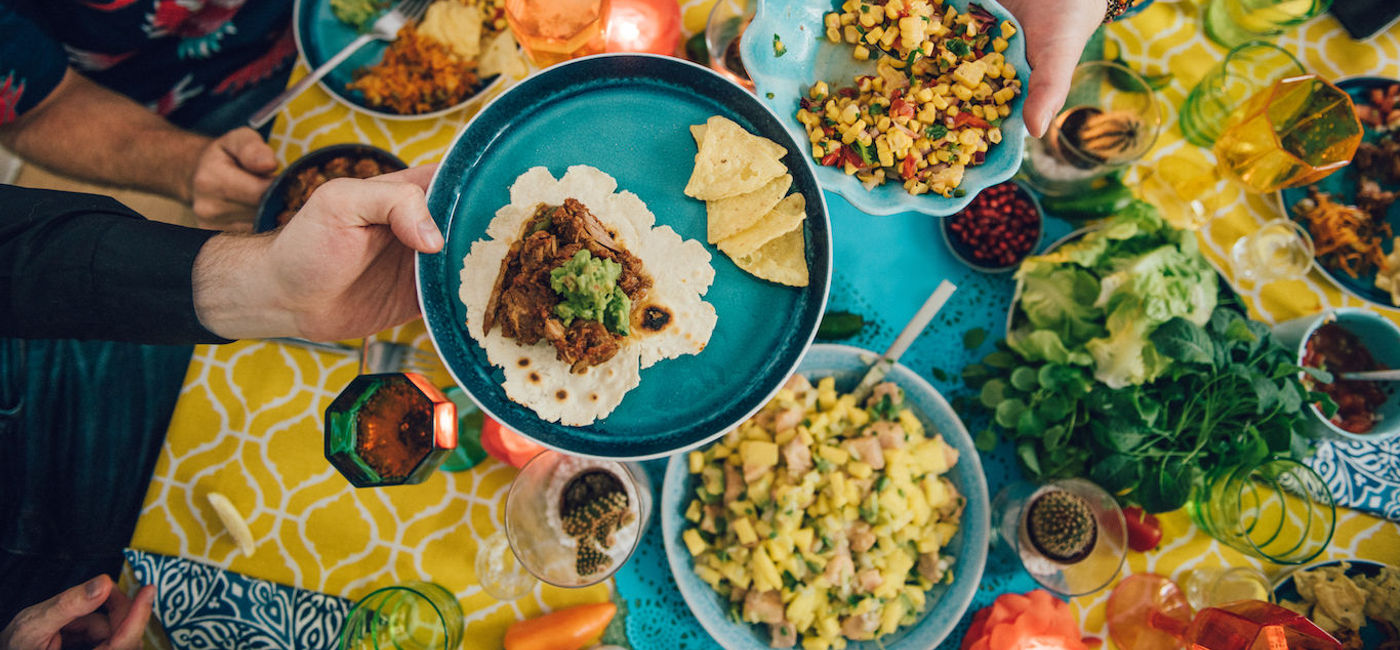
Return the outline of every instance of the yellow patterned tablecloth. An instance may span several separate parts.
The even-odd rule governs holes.
[[[428,578],[454,591],[467,615],[466,648],[498,648],[506,625],[519,618],[570,604],[607,599],[606,586],[574,591],[541,587],[515,603],[496,602],[479,588],[471,566],[478,541],[496,530],[513,469],[491,460],[462,474],[439,472],[422,485],[380,490],[354,490],[322,457],[322,411],[356,371],[352,358],[255,341],[200,348],[196,351],[131,545],[136,548],[196,560],[252,576],[354,599],[391,582]],[[353,113],[315,87],[282,111],[270,141],[282,161],[289,161],[314,148],[338,142],[368,142],[393,151],[414,165],[437,160],[470,115],[460,113],[428,121],[384,121]],[[1158,2],[1144,13],[1109,30],[1131,65],[1151,71],[1170,69],[1177,77],[1164,93],[1171,125],[1149,159],[1178,152],[1209,162],[1208,155],[1185,143],[1175,125],[1175,109],[1201,74],[1225,53],[1201,35],[1196,4]],[[1279,40],[1311,68],[1330,77],[1367,73],[1400,76],[1400,27],[1361,43],[1350,41],[1333,18],[1321,18]],[[1155,553],[1131,555],[1130,570],[1177,576],[1194,567],[1259,563],[1224,547],[1192,528],[1183,511],[1163,517],[1167,543]],[[1360,305],[1316,273],[1303,280],[1241,289],[1259,317],[1274,322],[1329,306]],[[1400,565],[1400,526],[1344,508],[1333,543],[1324,557],[1359,557]],[[1219,266],[1234,239],[1279,213],[1268,198],[1250,197],[1224,186],[1227,212],[1202,232],[1203,249]],[[241,557],[204,498],[209,490],[226,493],[247,517],[258,546],[252,557]],[[1075,599],[1088,635],[1103,635],[1102,611],[1106,593]],[[702,28],[709,0],[682,1],[687,35]],[[382,335],[431,349],[420,321]],[[443,374],[433,378],[444,386],[451,381]]]

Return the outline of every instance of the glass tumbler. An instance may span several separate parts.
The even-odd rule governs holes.
[[[747,72],[740,55],[740,40],[746,28],[756,13],[756,0],[716,0],[708,15],[704,33],[711,68],[751,91],[754,85]]]
[[[1071,597],[1092,593],[1109,585],[1120,572],[1127,552],[1125,519],[1115,499],[1094,483],[1081,479],[1066,479],[1039,485],[1024,482],[1011,484],[998,493],[992,504],[992,531],[1002,548],[1012,553],[1039,584],[1054,593]],[[1087,536],[1081,534],[1080,527],[1066,527],[1066,522],[1088,521]],[[1042,522],[1051,530],[1036,532],[1031,529]]]
[[[1248,283],[1262,283],[1303,277],[1312,267],[1315,251],[1313,242],[1307,230],[1299,224],[1287,219],[1278,219],[1266,223],[1260,229],[1241,238],[1235,242],[1230,251],[1231,266],[1237,280]]]
[[[1263,37],[1275,36],[1324,12],[1331,6],[1333,0],[1209,0],[1205,6],[1203,20],[1206,36],[1225,47],[1235,47],[1245,42]]]
[[[373,591],[357,602],[347,616],[340,639],[340,650],[389,650],[454,650],[461,645],[464,629],[463,613],[457,599],[446,588],[430,582],[414,581]]]
[[[643,468],[636,464],[575,457],[550,450],[540,453],[525,464],[510,487],[505,505],[505,528],[510,547],[521,566],[540,580],[559,587],[582,587],[598,583],[610,576],[627,561],[639,543],[649,521],[652,502],[650,483]]]
[[[1267,193],[1315,182],[1350,163],[1362,139],[1363,132],[1350,95],[1314,73],[1280,80],[1257,93],[1231,117],[1230,123],[1214,145],[1218,169],[1223,176],[1252,192]]]
[[[1305,74],[1304,68],[1291,53],[1275,45],[1260,41],[1250,41],[1236,47],[1228,53],[1224,60],[1205,74],[1189,93],[1180,110],[1180,128],[1188,141],[1202,147],[1210,147],[1221,134],[1230,115],[1249,98],[1280,79]]]
[[[1254,465],[1220,469],[1208,475],[1203,484],[1195,489],[1187,507],[1194,523],[1212,537],[1246,554],[1279,564],[1303,564],[1320,554],[1331,540],[1336,524],[1336,512],[1332,493],[1322,478],[1306,465],[1292,459],[1273,457]]]
[[[522,48],[536,67],[544,68],[570,59],[603,52],[607,46],[606,27],[610,6],[609,0],[505,0],[505,13],[509,26]]]
[[[1154,90],[1134,71],[1115,62],[1093,61],[1079,64],[1073,73],[1070,90],[1064,107],[1051,124],[1045,135],[1038,139],[1028,137],[1026,153],[1021,169],[1022,177],[1034,188],[1046,195],[1065,196],[1088,191],[1093,180],[1126,166],[1139,159],[1152,148],[1160,132],[1163,120],[1160,106]]]

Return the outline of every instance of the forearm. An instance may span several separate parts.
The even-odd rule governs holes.
[[[14,122],[0,127],[0,142],[27,161],[63,174],[102,184],[139,189],[164,195],[186,202],[191,199],[191,182],[200,154],[210,142],[209,138],[182,130],[127,98],[104,88],[69,69],[58,87],[37,106]]]
[[[201,325],[193,305],[192,272],[197,254],[214,233],[145,220],[108,197],[0,186],[0,336],[121,340],[149,343],[197,343],[222,341]]]

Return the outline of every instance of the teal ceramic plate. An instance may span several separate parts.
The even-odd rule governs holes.
[[[989,506],[987,485],[980,458],[964,425],[945,399],[918,374],[897,363],[886,376],[905,391],[906,399],[929,432],[939,432],[959,453],[959,460],[948,476],[967,500],[961,526],[944,551],[955,558],[952,571],[955,578],[951,585],[936,585],[928,594],[926,607],[916,622],[876,642],[852,642],[846,647],[856,650],[924,650],[938,647],[961,620],[981,582],[989,541]],[[757,650],[769,647],[766,626],[737,623],[728,617],[727,601],[694,573],[692,558],[680,536],[689,524],[683,515],[698,484],[689,472],[685,455],[675,455],[669,461],[662,490],[660,512],[664,542],[670,570],[690,610],[719,645],[727,650]],[[797,370],[814,382],[821,377],[835,376],[838,391],[852,391],[878,354],[846,345],[814,344]]]
[[[1293,577],[1300,571],[1309,571],[1340,564],[1342,560],[1328,560],[1307,565],[1290,572],[1278,580],[1273,587],[1275,602],[1280,603],[1285,600],[1296,602],[1304,602],[1299,593]],[[1385,633],[1377,623],[1368,618],[1365,624],[1359,630],[1361,645],[1355,647],[1379,648],[1386,639]],[[1345,574],[1352,578],[1362,576],[1375,577],[1388,565],[1370,561],[1354,559],[1345,561],[1350,565]]]
[[[1374,287],[1375,273],[1368,273],[1353,279],[1343,271],[1329,268],[1319,259],[1316,266],[1345,292],[1379,307],[1395,309],[1388,292]],[[1348,166],[1313,184],[1321,191],[1331,194],[1333,201],[1344,204],[1354,204],[1357,191],[1358,173],[1354,166]],[[1347,92],[1358,106],[1367,102],[1366,95],[1372,89],[1378,88],[1382,90],[1400,82],[1396,79],[1377,77],[1354,77],[1335,82],[1339,89]],[[1293,206],[1308,195],[1308,187],[1283,189],[1278,195],[1283,208],[1290,217],[1306,226],[1306,222],[1294,213]],[[1400,236],[1400,202],[1391,205],[1385,216],[1385,221],[1390,224],[1396,234]],[[1365,142],[1375,142],[1380,136],[1372,129],[1366,126],[1364,138]],[[1400,184],[1380,182],[1381,190],[1400,191]],[[1393,249],[1393,241],[1387,239],[1382,247],[1388,255]]]
[[[810,159],[810,148],[803,125],[795,119],[800,100],[814,81],[825,80],[834,88],[851,85],[855,74],[874,74],[874,62],[856,62],[851,56],[852,45],[827,41],[822,17],[841,3],[804,0],[761,0],[755,16],[742,36],[740,49],[744,65],[755,84],[759,98],[781,117],[783,125],[805,146],[804,153]],[[983,164],[968,169],[960,187],[966,192],[963,197],[947,198],[935,194],[911,195],[899,183],[891,181],[867,191],[855,176],[849,176],[837,167],[817,166],[817,177],[824,189],[835,191],[864,213],[882,215],[915,212],[944,217],[962,210],[980,190],[1011,178],[1020,167],[1026,133],[1021,114],[1026,87],[1013,102],[1011,115],[1002,122],[1003,141],[990,147]],[[1004,55],[1016,70],[1024,85],[1031,75],[1026,58],[1024,33],[1012,15],[993,0],[948,0],[947,4],[964,13],[970,4],[980,5],[998,20],[1009,20],[1019,28]],[[774,38],[780,39],[785,48],[781,56],[775,51]]]
[[[352,81],[354,70],[379,63],[388,44],[378,40],[368,43],[316,83],[325,90],[336,100],[357,111],[388,119],[429,119],[467,108],[490,96],[496,87],[507,82],[503,74],[485,80],[482,88],[459,104],[433,112],[411,115],[401,115],[368,106],[360,92],[347,90],[346,86]],[[329,0],[295,0],[293,21],[295,42],[301,57],[311,69],[315,69],[360,35],[355,29],[335,17],[331,10]]]
[[[543,445],[569,453],[598,457],[638,459],[667,455],[712,440],[759,408],[791,373],[812,340],[825,304],[830,276],[831,246],[825,201],[802,150],[769,110],[738,86],[707,69],[678,59],[648,55],[599,55],[552,67],[512,88],[484,108],[459,135],[447,153],[428,193],[429,209],[448,240],[443,253],[417,256],[419,297],[430,335],[453,377],[491,417]],[[503,376],[465,329],[465,309],[458,297],[462,260],[499,208],[509,202],[508,189],[518,176],[533,166],[545,166],[558,179],[570,165],[589,164],[616,178],[619,189],[636,193],[657,217],[657,224],[673,227],[683,238],[706,241],[705,206],[681,193],[692,170],[695,145],[687,127],[720,114],[790,150],[784,160],[807,204],[806,236],[810,286],[799,289],[768,283],[746,274],[709,245],[716,277],[704,299],[715,307],[719,320],[708,345],[701,354],[662,361],[641,372],[641,382],[609,416],[585,427],[568,427],[542,420],[531,410],[508,399],[502,387]]]

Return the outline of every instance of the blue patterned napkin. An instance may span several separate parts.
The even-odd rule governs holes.
[[[256,579],[190,560],[127,549],[124,554],[139,584],[157,586],[154,614],[162,624],[174,650],[223,648],[254,649],[316,649],[336,647],[345,618],[353,603],[345,599]]]
[[[1393,521],[1400,521],[1400,438],[1393,438],[1387,441],[1376,443],[1357,441],[1327,441],[1320,444],[1315,455],[1306,462],[1327,482],[1337,504],[1372,513]]]

